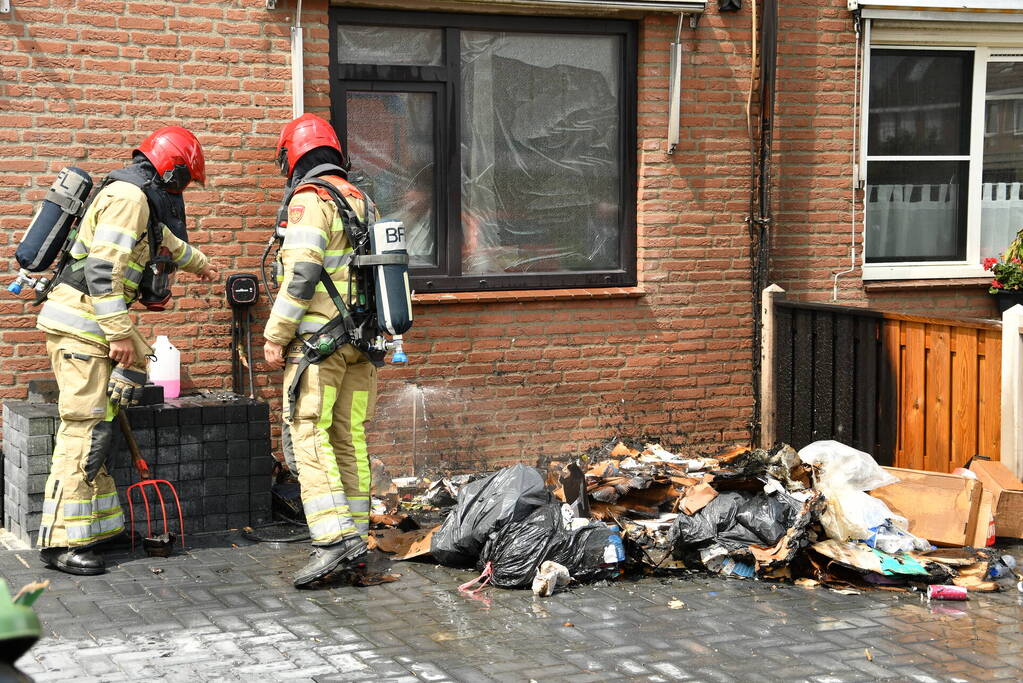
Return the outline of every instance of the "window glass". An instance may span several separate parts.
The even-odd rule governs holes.
[[[463,234],[462,269],[464,274],[606,270],[618,267],[621,218],[620,176],[622,165],[619,135],[619,41],[611,36],[586,36],[465,31],[461,33],[461,219]]]
[[[868,167],[866,202],[866,258],[868,262],[928,260],[960,260],[965,258],[965,186],[969,161],[871,161]]]
[[[998,257],[1023,225],[1023,62],[990,62],[987,66],[985,135],[984,139],[983,176],[981,207],[981,257]]]
[[[332,50],[340,57],[330,65],[333,118],[353,159],[354,171],[365,173],[382,211],[405,222],[412,257],[411,284],[418,292],[434,292],[629,286],[636,284],[636,196],[638,29],[635,21],[427,12],[412,13],[335,7],[330,9]]]
[[[434,167],[435,163],[435,99],[432,93],[349,91],[346,96],[347,126],[349,152],[354,170],[363,172],[369,179],[368,191],[383,217],[399,219],[405,224],[411,266],[437,266],[437,219],[435,209]]]
[[[443,32],[439,29],[429,29],[377,26],[341,25],[337,31],[338,61],[343,64],[397,65],[415,66],[441,66],[443,62]]]
[[[868,154],[875,156],[891,156],[956,155],[969,153],[969,85],[972,68],[972,53],[954,53],[919,51],[911,54],[885,50],[874,50],[871,55],[870,71],[868,139]]]

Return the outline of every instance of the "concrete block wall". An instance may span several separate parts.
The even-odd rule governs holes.
[[[3,456],[0,474],[3,484],[2,525],[18,538],[33,544],[37,538],[41,519],[45,486],[51,457],[58,418],[56,406],[51,404],[30,404],[22,402],[12,402],[10,409],[6,403],[3,410]]]
[[[228,402],[186,397],[161,405],[131,408],[127,412],[140,453],[150,467],[150,478],[171,481],[180,499],[186,534],[231,529],[269,522],[272,457],[270,450],[269,408],[266,403],[244,399]],[[59,422],[56,405],[8,401],[3,408],[3,526],[20,538],[33,544],[37,537],[54,438]],[[126,516],[129,512],[126,488],[139,480],[120,430],[115,430],[112,465],[107,466],[115,480]],[[140,494],[133,495],[137,531],[144,532],[145,510]],[[173,499],[162,486],[171,531],[177,531],[179,524],[174,515]],[[162,515],[154,493],[147,487],[152,520],[162,528]]]

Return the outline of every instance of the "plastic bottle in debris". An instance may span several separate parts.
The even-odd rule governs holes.
[[[995,580],[1007,577],[1011,577],[1015,575],[1016,562],[1014,557],[1010,555],[1004,555],[989,564],[988,577]]]
[[[607,564],[621,563],[626,559],[623,542],[621,537],[619,527],[615,526],[608,526],[613,533],[608,537],[608,542],[604,552],[604,562]]]
[[[170,341],[166,335],[159,335],[153,348],[157,359],[150,362],[149,367],[149,378],[154,384],[164,387],[164,398],[177,398],[180,394],[180,352]]]

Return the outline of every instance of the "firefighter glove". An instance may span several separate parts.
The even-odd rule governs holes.
[[[111,402],[115,405],[133,406],[138,404],[142,397],[143,389],[147,376],[144,371],[115,367],[112,372],[107,390]]]

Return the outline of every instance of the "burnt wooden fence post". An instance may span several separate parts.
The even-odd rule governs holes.
[[[759,448],[771,449],[775,444],[777,431],[776,424],[775,364],[777,340],[776,335],[775,302],[784,296],[784,290],[775,283],[762,290],[761,307],[761,361],[760,386],[761,418]]]

